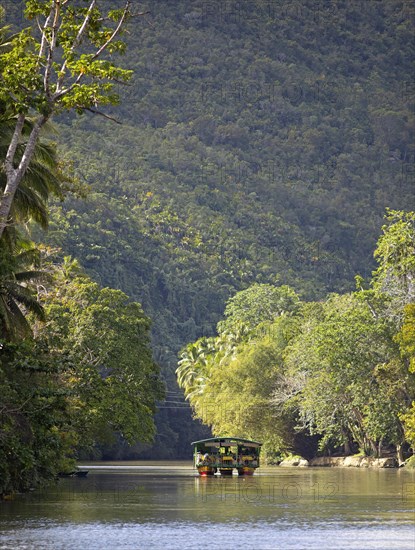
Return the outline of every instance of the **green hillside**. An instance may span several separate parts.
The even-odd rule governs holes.
[[[195,0],[146,2],[139,7],[152,13],[131,20],[123,66],[135,70],[131,85],[120,87],[121,105],[109,113],[123,123],[116,124],[97,116],[59,120],[64,153],[73,163],[78,180],[91,188],[86,200],[73,198],[53,207],[53,220],[46,240],[79,260],[91,276],[101,284],[120,289],[142,305],[152,320],[155,359],[162,365],[170,396],[159,412],[159,437],[151,453],[161,456],[186,456],[188,441],[202,429],[191,422],[190,411],[179,403],[184,400],[176,385],[177,352],[189,342],[214,333],[228,297],[254,283],[290,284],[304,299],[322,299],[327,293],[352,290],[356,273],[368,279],[374,267],[372,255],[386,208],[414,210],[414,83],[413,79],[414,7],[408,2],[383,1],[337,2],[208,2]]]

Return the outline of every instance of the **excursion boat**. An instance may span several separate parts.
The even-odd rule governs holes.
[[[260,449],[262,444],[256,441],[232,437],[217,437],[196,441],[192,443],[194,450],[194,464],[201,476],[211,476],[218,472],[222,475],[232,475],[235,469],[239,475],[253,475],[255,471],[259,466],[259,461]]]

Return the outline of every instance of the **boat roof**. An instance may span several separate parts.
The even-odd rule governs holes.
[[[216,443],[221,444],[232,443],[241,444],[245,444],[248,446],[253,446],[257,447],[262,446],[262,443],[255,441],[247,439],[236,437],[216,437],[212,438],[209,438],[192,442],[192,445],[200,444],[204,444],[211,445]]]

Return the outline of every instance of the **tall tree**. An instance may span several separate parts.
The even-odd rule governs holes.
[[[138,303],[131,302],[123,292],[108,288],[101,288],[82,273],[76,261],[67,258],[62,267],[56,266],[53,287],[43,294],[42,299],[48,321],[36,329],[36,337],[44,340],[58,363],[69,361],[68,375],[64,383],[72,391],[73,422],[84,444],[91,444],[105,437],[111,438],[114,432],[120,432],[128,443],[151,441],[154,434],[153,414],[156,408],[156,401],[164,397],[164,388],[159,376],[159,370],[152,357],[149,334],[150,322]]]
[[[111,61],[104,58],[105,54],[123,51],[125,46],[118,38],[130,13],[130,1],[127,0],[123,9],[104,12],[100,9],[98,0],[91,0],[86,8],[82,2],[63,0],[27,0],[25,16],[33,21],[40,38],[36,38],[32,28],[24,29],[11,39],[11,48],[0,56],[0,67],[2,75],[0,82],[0,99],[13,107],[16,120],[5,158],[4,167],[6,183],[0,198],[0,238],[8,223],[14,197],[29,167],[42,129],[54,114],[70,110],[99,112],[99,106],[116,103],[118,98],[113,91],[113,82],[126,82],[132,73],[118,67]],[[29,118],[34,121],[27,139],[23,139],[24,128]]]
[[[235,330],[238,326],[245,325],[248,330],[254,330],[260,323],[274,321],[281,315],[294,313],[298,309],[299,303],[299,298],[293,289],[286,285],[278,286],[267,284],[254,284],[247,289],[239,292],[229,299],[224,312],[226,319],[219,322],[218,329],[221,333],[227,330]]]
[[[306,310],[300,333],[289,347],[285,358],[289,370],[304,380],[299,399],[299,409],[303,423],[311,432],[323,435],[320,446],[328,448],[356,443],[361,451],[368,454],[377,454],[383,441],[400,446],[403,441],[403,431],[399,416],[406,408],[406,402],[412,391],[405,367],[400,359],[398,347],[394,341],[393,326],[380,315],[376,315],[360,294],[343,296],[333,295],[324,303]]]
[[[380,237],[374,254],[380,264],[374,275],[374,286],[376,290],[390,296],[397,309],[402,313],[405,304],[415,303],[415,212],[409,212],[388,210],[386,217],[387,222],[382,229],[383,233]]]

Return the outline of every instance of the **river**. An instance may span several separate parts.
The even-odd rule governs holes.
[[[415,549],[415,472],[391,469],[372,470],[352,468],[260,468],[253,477],[199,478],[189,462],[148,463],[140,462],[87,464],[88,478],[62,478],[57,485],[25,495],[19,495],[13,501],[0,503],[0,549],[72,550],[147,549],[163,550],[220,548],[225,550],[324,549]]]

